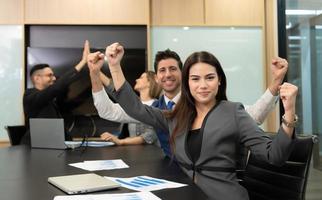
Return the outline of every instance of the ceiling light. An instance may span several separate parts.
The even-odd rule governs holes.
[[[288,15],[320,15],[322,12],[322,10],[285,10],[285,14]]]
[[[288,39],[291,40],[299,40],[306,39],[306,37],[304,36],[288,36]]]

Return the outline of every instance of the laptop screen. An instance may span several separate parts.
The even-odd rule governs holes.
[[[30,121],[30,126],[31,146],[34,148],[41,148],[62,149],[66,149],[65,140],[64,124],[64,120],[63,119],[51,118],[31,118]]]

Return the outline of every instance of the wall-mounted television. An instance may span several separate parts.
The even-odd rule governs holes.
[[[27,88],[33,87],[29,75],[30,69],[35,65],[41,63],[46,63],[50,65],[58,79],[64,73],[76,65],[81,59],[83,49],[77,48],[47,48],[27,47],[27,58],[26,81]],[[94,107],[91,92],[91,86],[88,67],[86,65],[80,73],[78,79],[71,84],[65,94],[65,98],[66,105],[60,104],[63,108],[62,110],[67,113],[71,113],[77,115],[89,115],[97,113]],[[145,71],[146,61],[146,54],[145,49],[126,49],[121,63],[123,71],[128,82],[133,86],[134,86],[136,79]],[[105,63],[102,72],[110,77],[109,67]],[[104,52],[104,49],[94,49],[94,51],[98,51]]]
[[[100,51],[104,53],[106,45],[116,42],[121,42],[125,49],[125,53],[121,65],[126,78],[133,87],[135,80],[144,72],[147,67],[146,40],[146,26],[69,26],[65,25],[63,26],[31,25],[26,27],[26,77],[25,81],[26,88],[32,87],[29,75],[30,70],[35,64],[46,63],[50,65],[54,72],[57,78],[69,69],[75,66],[81,60],[84,41],[89,40],[91,48],[91,52]],[[91,120],[95,118],[95,122],[97,126],[97,134],[112,126],[119,126],[119,123],[108,122],[100,120],[94,107],[91,92],[91,86],[88,67],[85,66],[80,73],[80,75],[76,81],[74,81],[60,97],[58,103],[64,118],[80,119],[85,118],[78,126],[90,130],[92,121],[85,120],[90,116]],[[102,71],[108,76],[110,76],[108,67],[105,63]]]

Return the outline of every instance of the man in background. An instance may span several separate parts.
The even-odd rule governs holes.
[[[56,98],[60,95],[66,90],[70,83],[77,79],[79,73],[87,63],[87,57],[90,52],[89,42],[86,39],[84,46],[82,58],[80,62],[74,67],[70,69],[65,73],[58,79],[56,79],[54,72],[48,64],[38,64],[32,67],[30,71],[30,78],[34,87],[26,90],[23,97],[23,105],[27,131],[23,138],[21,143],[26,144],[30,144],[29,121],[30,118],[62,118],[60,111],[56,103]]]

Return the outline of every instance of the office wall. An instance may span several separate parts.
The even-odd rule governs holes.
[[[261,95],[265,87],[265,77],[263,65],[264,60],[263,58],[262,29],[258,27],[249,28],[211,27],[173,27],[175,26],[167,27],[153,27],[151,31],[152,55],[153,56],[159,51],[169,48],[177,52],[183,61],[192,53],[196,51],[207,51],[213,53],[221,63],[227,78],[227,95],[229,100],[241,102],[247,105],[253,104]]]
[[[205,20],[206,24],[210,25],[221,26],[257,26],[264,27],[264,6],[265,0],[245,0],[241,1],[231,0],[205,0]]]
[[[23,86],[24,79],[23,62],[24,64],[23,49],[24,38],[23,33],[24,29],[23,22],[23,0],[0,0],[0,82],[1,86],[0,93],[1,91],[0,102],[0,142],[8,140],[6,132],[4,128],[5,125],[10,125],[23,124],[22,105],[22,96],[24,85]]]
[[[52,0],[48,1],[40,0],[25,0],[25,23],[30,24],[147,24],[149,20],[149,0],[66,0]]]
[[[269,67],[271,64],[272,58],[278,56],[278,39],[277,12],[277,1],[275,0],[265,0],[265,16],[264,14],[265,26],[263,27],[264,33],[264,44],[265,58],[266,74],[266,85],[267,87],[270,83],[272,79],[272,74]],[[274,110],[269,115],[266,121],[268,125],[267,127],[267,131],[273,132],[278,130],[280,124],[279,107],[279,103],[277,103]]]
[[[7,139],[7,135],[4,126],[9,125],[18,125],[23,124],[23,118],[22,97],[24,89],[23,82],[24,78],[23,63],[23,27],[20,25],[0,25],[0,86],[1,84],[0,91],[0,139]]]
[[[173,25],[205,26],[203,25],[212,26],[264,26],[264,18],[265,0],[161,0],[151,0],[151,24],[154,26],[169,26]]]
[[[162,0],[163,1],[157,0],[151,0],[151,24],[154,26],[158,26],[181,25],[204,25],[204,0]]]
[[[0,24],[20,24],[24,23],[23,18],[24,14],[23,9],[23,0],[0,0]]]
[[[276,55],[276,43],[275,30],[270,27],[275,27],[276,7],[276,0],[174,0],[121,0],[71,0],[67,1],[63,0],[48,1],[38,0],[0,0],[0,25],[21,25],[21,36],[17,50],[21,52],[22,60],[18,65],[23,74],[25,53],[23,47],[25,43],[23,33],[25,24],[54,25],[116,25],[147,25],[148,60],[151,68],[153,57],[151,49],[152,41],[150,37],[150,32],[154,27],[167,26],[188,26],[211,27],[231,27],[258,28],[262,30],[262,48],[261,50],[263,63],[259,66],[264,72],[263,80],[266,84],[270,82],[269,72],[265,74],[265,69],[267,70],[272,55]],[[273,118],[268,125],[268,130],[276,130],[276,122]],[[7,139],[6,133],[0,126],[0,140]],[[22,86],[17,94],[16,99],[19,99],[24,87]],[[23,85],[24,81],[23,75],[17,81]],[[21,109],[17,119],[21,119],[23,114]],[[18,107],[22,105],[17,101],[14,106]],[[4,112],[11,112],[10,109],[5,109]],[[9,55],[13,57],[14,53]],[[8,76],[16,76],[12,74]]]

